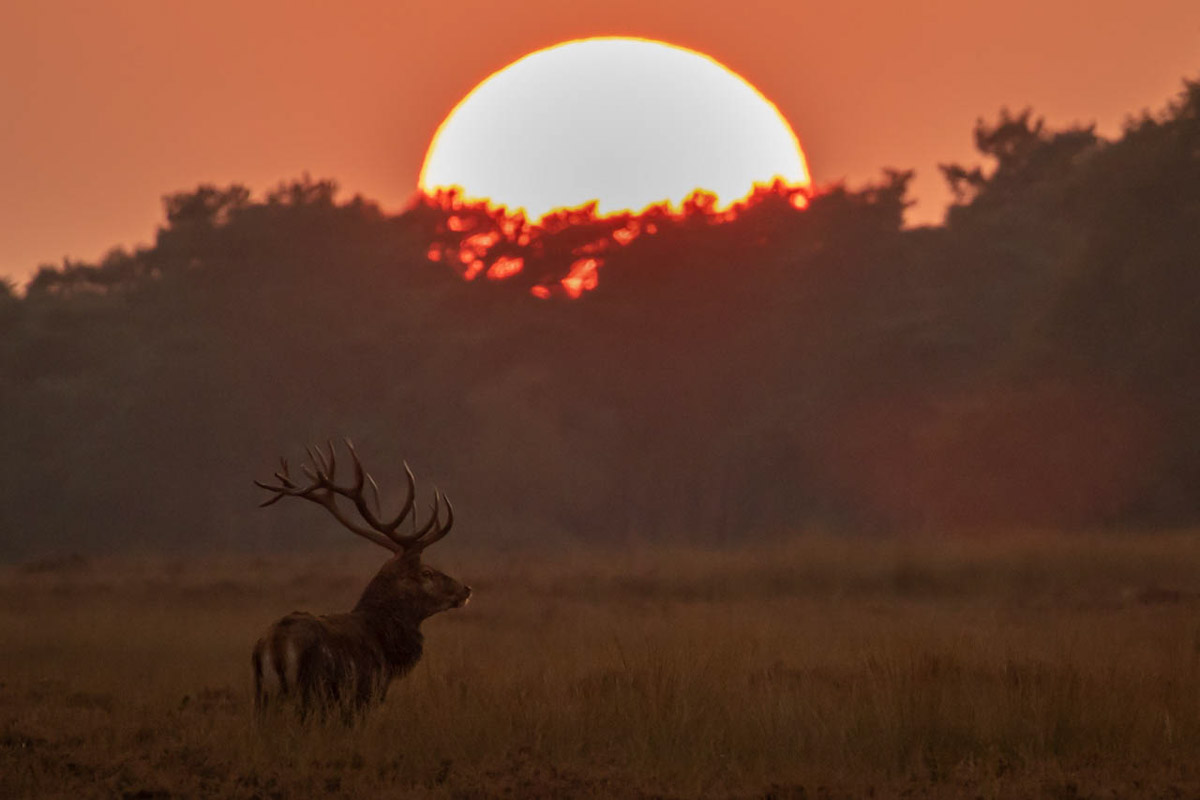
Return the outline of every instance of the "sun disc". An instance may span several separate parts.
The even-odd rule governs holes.
[[[663,42],[625,37],[607,37],[569,41],[525,56],[483,80],[450,112],[433,138],[422,168],[418,187],[428,195],[456,189],[464,199],[522,211],[533,221],[557,209],[578,207],[594,201],[598,215],[640,211],[663,201],[677,207],[698,189],[715,195],[720,210],[748,196],[756,186],[780,181],[791,186],[807,186],[811,178],[796,134],[776,107],[743,78],[707,55]]]

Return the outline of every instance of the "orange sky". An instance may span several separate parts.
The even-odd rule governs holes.
[[[970,128],[978,116],[993,117],[1000,106],[1032,106],[1052,124],[1097,121],[1102,133],[1115,134],[1128,113],[1162,106],[1186,77],[1200,77],[1200,4],[1194,0],[1013,0],[1001,5],[963,0],[804,2],[797,0],[525,0],[509,4],[486,0],[342,0],[198,0],[189,3],[158,0],[4,0],[0,25],[0,273],[23,281],[39,263],[98,258],[111,246],[149,242],[161,217],[160,196],[204,182],[243,182],[258,192],[306,170],[396,209],[411,195],[429,138],[445,115],[480,79],[527,52],[567,39],[598,35],[635,35],[675,42],[710,54],[744,76],[777,104],[802,140],[817,184],[843,178],[855,183],[874,177],[882,167],[917,168],[915,220],[938,220],[946,200],[936,163],[972,159]]]

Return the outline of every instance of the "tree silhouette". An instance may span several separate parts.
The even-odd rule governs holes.
[[[0,425],[8,456],[0,466],[0,555],[50,549],[293,546],[321,535],[305,515],[256,516],[250,477],[266,469],[273,454],[325,436],[351,435],[372,460],[416,459],[494,539],[554,537],[618,540],[647,536],[723,541],[812,525],[882,529],[952,526],[1196,524],[1200,515],[1200,375],[1194,367],[1200,332],[1200,84],[1187,82],[1180,97],[1161,113],[1139,117],[1111,142],[1085,126],[1053,131],[1027,110],[975,126],[981,164],[942,167],[956,198],[943,226],[904,227],[911,172],[891,170],[864,187],[836,185],[813,191],[760,190],[729,216],[698,195],[679,215],[657,208],[638,218],[599,219],[580,209],[546,220],[529,245],[519,241],[531,228],[446,197],[391,215],[361,197],[342,199],[334,182],[304,176],[256,197],[242,185],[202,186],[164,198],[164,220],[153,246],[42,268],[23,291],[0,283]],[[600,259],[598,286],[575,301],[531,295],[536,286],[555,286],[583,256]],[[460,252],[488,240],[488,263],[469,282]],[[491,259],[520,256],[521,270],[503,279],[486,277]]]

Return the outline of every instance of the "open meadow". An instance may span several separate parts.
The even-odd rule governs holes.
[[[1191,533],[867,541],[808,537],[746,549],[646,548],[612,551],[471,553],[449,546],[433,562],[475,587],[471,605],[427,621],[425,659],[360,726],[255,724],[251,706],[250,649],[265,626],[292,609],[347,610],[380,562],[368,547],[330,554],[188,559],[64,559],[3,567],[0,582],[0,797],[649,797],[823,798],[848,797],[1200,797],[1200,538]]]

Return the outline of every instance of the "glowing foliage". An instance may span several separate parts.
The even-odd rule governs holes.
[[[518,273],[522,270],[524,263],[524,258],[518,257],[502,256],[494,261],[487,271],[487,278],[494,280],[502,280]]]
[[[582,258],[573,263],[567,276],[561,280],[561,284],[569,296],[576,299],[581,296],[583,292],[595,289],[598,283],[597,271],[600,263],[597,258]]]
[[[639,214],[622,213],[599,216],[595,202],[577,208],[559,210],[532,224],[521,214],[513,214],[485,202],[465,201],[458,191],[441,191],[431,195],[421,195],[419,203],[434,214],[433,241],[426,253],[430,262],[445,263],[469,281],[484,273],[489,280],[501,282],[522,274],[530,279],[529,292],[542,300],[557,295],[575,299],[596,288],[607,255],[615,249],[629,246],[641,237],[656,235],[673,228],[720,225],[738,220],[746,212],[772,200],[788,213],[797,213],[807,208],[811,190],[777,181],[769,186],[757,186],[749,196],[725,210],[719,210],[714,194],[697,192],[685,199],[678,212],[665,203],[649,208]]]

